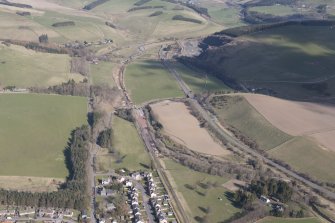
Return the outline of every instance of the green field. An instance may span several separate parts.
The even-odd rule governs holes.
[[[30,87],[34,86],[45,87],[62,83],[72,79],[79,81],[83,79],[83,75],[70,73],[70,57],[66,55],[43,53],[33,51],[20,46],[11,45],[10,47],[0,44],[0,86],[14,85],[20,87]]]
[[[201,6],[207,8],[208,10],[208,14],[210,15],[211,19],[217,23],[222,24],[225,28],[229,28],[244,25],[244,23],[241,18],[240,15],[240,8],[235,6],[229,6],[226,4],[218,1],[208,0],[203,0],[198,2]]]
[[[299,219],[295,218],[279,218],[271,217],[267,217],[259,221],[256,222],[259,223],[322,223],[316,218],[303,218]]]
[[[214,77],[210,75],[206,75],[200,71],[195,69],[192,69],[180,63],[176,62],[172,64],[173,66],[181,76],[182,78],[185,82],[192,90],[192,91],[198,93],[207,92],[224,91],[229,90],[231,89],[227,86],[221,81]]]
[[[275,157],[284,161],[300,172],[306,173],[317,179],[324,181],[331,182],[335,182],[335,175],[334,171],[329,171],[335,168],[335,157],[334,152],[324,150],[311,140],[303,137],[297,137],[292,141],[290,141],[273,150],[270,151],[270,154]]]
[[[98,65],[92,64],[90,66],[90,70],[92,78],[92,81],[94,85],[107,85],[111,87],[114,87],[115,85],[112,74],[114,65],[110,62],[102,62],[102,61],[97,64]]]
[[[163,98],[178,97],[184,96],[183,95],[177,84],[175,80],[159,61],[149,60],[139,60],[127,66],[125,74],[125,81],[127,89],[130,93],[132,100],[137,104],[141,104],[141,103],[155,99]]]
[[[187,204],[189,210],[186,209],[189,215],[190,222],[197,222],[196,217],[201,218],[206,215],[202,209],[210,208],[210,212],[207,216],[208,222],[221,222],[231,217],[236,213],[240,211],[240,209],[234,207],[224,194],[228,191],[221,185],[227,181],[227,179],[222,177],[214,176],[194,171],[177,163],[173,161],[168,159],[164,159],[165,167],[168,172],[172,177],[170,180],[174,188],[178,193],[182,195]],[[186,184],[194,186],[198,183],[206,183],[209,181],[213,183],[217,181],[218,187],[213,187],[209,189],[203,189],[200,185],[194,190],[185,187]],[[223,198],[219,201],[218,197]]]
[[[116,151],[120,153],[122,158],[122,162],[118,163],[113,155],[109,154],[102,154],[98,156],[99,170],[104,171],[108,169],[126,168],[133,171],[143,169],[145,169],[145,166],[150,166],[150,159],[147,153],[143,143],[138,134],[136,129],[133,124],[118,117],[115,117],[113,121],[113,147]]]
[[[260,13],[266,14],[270,14],[276,16],[285,16],[295,14],[296,12],[292,7],[284,5],[274,5],[270,6],[265,6],[253,7],[248,10],[253,11]]]
[[[271,124],[249,104],[247,100],[240,96],[223,96],[226,102],[222,104],[218,103],[214,107],[219,119],[224,125],[227,124],[236,128],[243,133],[243,135],[247,136],[255,141],[259,145],[260,149],[268,150],[273,148],[283,143],[292,138],[291,136],[281,131],[276,128]],[[218,96],[218,98],[222,98],[222,96]]]
[[[86,98],[65,96],[40,95],[32,94],[1,94],[0,99],[1,108],[0,112],[0,162],[1,164],[0,175],[9,176],[28,176],[64,178],[69,174],[65,164],[65,158],[63,152],[66,146],[72,130],[86,123],[87,104]]]

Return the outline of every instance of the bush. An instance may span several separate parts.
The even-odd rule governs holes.
[[[149,17],[159,16],[159,15],[163,14],[163,11],[157,11],[149,15]]]
[[[112,146],[112,140],[113,134],[112,129],[109,128],[109,129],[104,130],[100,132],[98,137],[97,139],[97,143],[100,147],[105,148],[107,148],[111,150]]]
[[[24,16],[29,16],[32,14],[30,12],[22,11],[21,12],[20,11],[16,12],[17,15]]]
[[[39,36],[39,42],[42,43],[48,43],[48,35],[46,34],[41,34],[43,35]]]

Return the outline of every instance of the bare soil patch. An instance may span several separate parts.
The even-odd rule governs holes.
[[[214,140],[205,128],[201,128],[200,124],[196,118],[192,115],[185,104],[181,102],[164,101],[164,102],[157,103],[151,106],[153,110],[155,116],[158,120],[163,126],[164,132],[177,142],[183,145],[192,150],[210,155],[223,156],[231,153],[222,147],[219,143],[215,142]]]
[[[333,106],[307,102],[302,102],[290,101],[268,96],[255,94],[243,94],[243,95],[253,107],[265,117],[271,124],[283,131],[294,136],[311,136],[317,140],[321,145],[335,151],[335,107]]]
[[[246,182],[234,179],[230,180],[222,185],[225,188],[231,191],[237,191],[242,188],[246,186]]]

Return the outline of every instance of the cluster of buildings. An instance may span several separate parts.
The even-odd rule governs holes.
[[[114,196],[116,193],[116,191],[108,188],[113,183],[122,184],[122,190],[117,192],[127,195],[128,198],[127,203],[130,209],[128,218],[132,219],[132,222],[137,223],[145,223],[142,219],[141,209],[139,201],[139,193],[132,180],[141,180],[143,176],[139,173],[134,173],[129,176],[131,177],[122,176],[114,177],[110,176],[102,179],[96,189],[97,194],[101,196],[106,198],[110,196]],[[107,201],[106,207],[106,211],[112,211],[116,208],[114,204]],[[99,223],[105,223],[105,219],[101,219]],[[123,216],[120,216],[121,220]]]

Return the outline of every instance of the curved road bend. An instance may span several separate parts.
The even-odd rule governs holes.
[[[326,189],[323,187],[316,184],[311,181],[300,176],[294,172],[288,169],[281,165],[276,163],[254,150],[253,150],[244,144],[234,137],[228,134],[213,120],[208,112],[199,104],[197,100],[195,100],[192,92],[185,82],[182,79],[179,73],[171,66],[169,62],[165,60],[163,53],[160,51],[159,55],[163,65],[167,67],[169,71],[177,81],[180,87],[184,92],[184,94],[190,98],[192,103],[196,109],[207,122],[217,133],[223,137],[232,145],[258,158],[263,160],[265,163],[274,167],[286,174],[306,184],[311,188],[319,191],[323,193],[329,197],[335,200],[335,193],[331,191]]]

